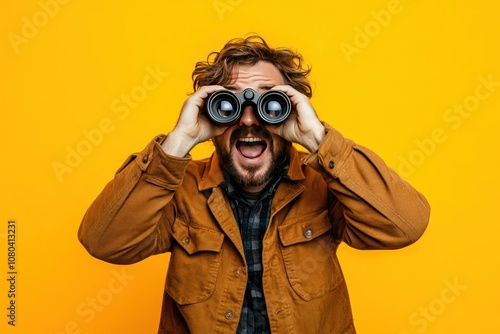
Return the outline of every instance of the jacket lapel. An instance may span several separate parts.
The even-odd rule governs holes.
[[[241,237],[239,229],[233,213],[228,200],[226,199],[222,189],[219,187],[214,187],[212,193],[208,199],[208,205],[212,213],[217,221],[224,232],[229,238],[237,248],[239,252],[243,259],[245,259]]]

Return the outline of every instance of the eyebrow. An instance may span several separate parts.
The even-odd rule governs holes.
[[[268,90],[272,89],[275,85],[269,84],[260,84],[258,87],[259,89]],[[238,86],[236,85],[224,85],[224,89],[225,88],[229,90],[238,90]]]
[[[260,90],[261,89],[265,89],[268,90],[272,89],[275,85],[267,84],[261,84],[263,85],[259,85]]]

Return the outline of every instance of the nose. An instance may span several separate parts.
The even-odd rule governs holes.
[[[242,114],[239,121],[239,125],[242,126],[247,126],[249,127],[255,125],[260,125],[259,120],[257,116],[256,109],[256,107],[252,105],[248,105],[243,108]]]

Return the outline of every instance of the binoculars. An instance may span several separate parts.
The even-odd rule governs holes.
[[[265,124],[278,124],[284,121],[290,114],[292,108],[292,104],[289,98],[284,92],[276,90],[267,91],[261,94],[250,88],[248,88],[240,93],[235,93],[228,90],[219,90],[211,94],[205,104],[206,113],[211,121],[217,124],[226,126],[236,122],[241,116],[243,108],[250,104],[255,106],[259,120]]]

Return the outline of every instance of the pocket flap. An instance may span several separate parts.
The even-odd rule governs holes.
[[[283,246],[288,246],[299,243],[311,241],[329,231],[332,227],[332,226],[328,218],[328,214],[327,210],[323,210],[315,212],[297,218],[290,222],[285,222],[285,224],[278,227],[279,235]]]
[[[173,236],[182,248],[185,249],[188,254],[193,254],[202,251],[220,252],[224,237],[223,233],[197,225],[188,225],[179,220],[175,220],[173,227]]]

